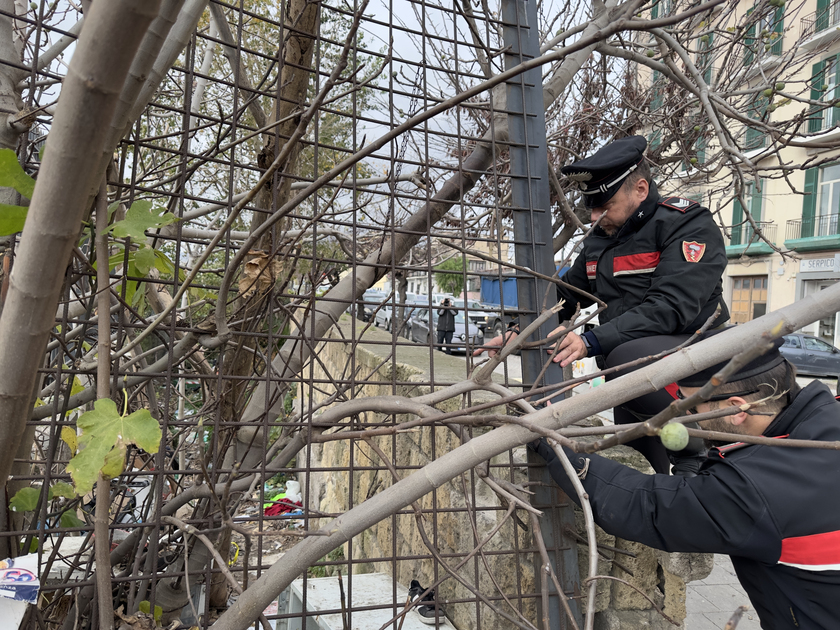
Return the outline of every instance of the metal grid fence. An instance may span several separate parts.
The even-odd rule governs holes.
[[[41,596],[21,627],[58,629],[107,627],[99,613],[93,548],[97,501],[107,500],[111,595],[124,624],[142,623],[144,610],[168,627],[212,627],[243,590],[258,589],[295,546],[326,535],[323,528],[494,425],[517,404],[499,399],[523,390],[514,361],[498,366],[488,388],[462,387],[481,361],[470,353],[518,314],[533,319],[543,293],[519,310],[529,275],[510,263],[528,250],[553,253],[551,235],[533,228],[527,238],[513,231],[515,218],[529,218],[536,199],[528,165],[516,164],[515,149],[545,162],[545,128],[523,122],[522,138],[503,130],[510,84],[476,88],[524,58],[511,58],[511,32],[539,34],[524,18],[527,1],[497,5],[453,2],[234,3],[181,1],[168,3],[186,37],[182,51],[133,119],[108,162],[106,195],[92,204],[76,245],[34,397],[37,401],[15,464],[3,511],[2,558],[36,554]],[[541,585],[535,523],[512,497],[536,478],[521,447],[455,477],[412,505],[367,518],[374,524],[295,573],[303,581],[286,588],[261,620],[230,627],[409,627],[417,611],[404,612],[410,581],[435,588],[450,622],[460,628],[532,627],[553,584]],[[46,135],[83,17],[76,2],[41,2],[24,11],[14,3],[3,3],[0,21],[11,24],[21,59],[4,59],[4,68],[18,71],[31,126],[15,148],[23,170],[37,178]],[[71,461],[105,436],[91,427],[104,343],[116,422],[146,409],[162,432],[159,447],[142,449],[129,435],[117,437],[109,493],[82,486]],[[564,531],[574,520],[560,492],[537,486],[548,553],[569,590],[576,574],[574,551]],[[438,344],[433,320],[442,295],[460,296],[452,345]],[[483,293],[518,276],[520,291],[505,289],[497,305],[479,304]],[[97,213],[108,205],[107,252],[97,247]],[[5,285],[15,261],[15,237],[4,239]],[[423,401],[400,412],[389,402],[397,396]],[[98,273],[108,261],[107,300],[97,288]],[[538,24],[544,28],[553,8],[543,4]],[[184,30],[184,15],[195,15],[195,27]],[[106,308],[110,340],[101,339]],[[511,78],[526,93],[527,79]]]

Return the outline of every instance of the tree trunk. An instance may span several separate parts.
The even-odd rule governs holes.
[[[54,320],[54,316],[71,251],[77,240],[91,191],[101,175],[97,168],[107,138],[108,122],[113,118],[119,96],[131,63],[148,26],[157,15],[160,0],[127,0],[119,3],[95,3],[71,61],[49,137],[42,167],[11,274],[7,300],[0,321],[0,441],[4,446],[4,455],[0,460],[0,481],[5,484],[31,412],[31,398],[36,376]]]

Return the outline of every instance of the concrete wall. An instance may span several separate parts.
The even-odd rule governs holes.
[[[469,552],[497,526],[505,514],[496,495],[474,472],[438,488],[419,502],[422,518],[410,508],[377,524],[345,546],[344,557],[370,560],[353,566],[355,572],[377,571],[392,575],[406,587],[415,578],[427,587],[444,574],[435,575],[433,559],[421,535],[421,527],[442,557]],[[426,427],[374,438],[369,442],[336,441],[315,445],[309,454],[309,467],[327,469],[309,474],[308,485],[303,478],[309,508],[328,514],[341,513],[394,483],[391,472],[385,468],[372,443],[389,458],[394,454],[400,478],[461,444],[449,428]],[[484,548],[484,555],[468,561],[458,573],[507,613],[515,615],[511,605],[534,624],[538,613],[533,599],[517,602],[517,595],[538,593],[534,577],[534,555],[516,550],[532,547],[530,532],[508,521]],[[349,364],[360,370],[358,381],[371,374],[380,384],[365,384],[355,396],[421,395],[429,391],[429,348],[417,345],[397,349],[398,363],[387,361],[391,347],[329,342],[319,351],[315,379],[345,372]],[[685,616],[685,580],[703,578],[711,569],[710,561],[665,554],[599,532],[606,545],[632,550],[638,557],[621,556],[618,561],[635,574],[630,576],[612,562],[603,562],[603,571],[638,585],[671,616],[681,621]],[[599,588],[597,628],[610,630],[673,627],[651,610],[646,598],[616,581],[601,581]],[[457,603],[475,597],[465,586],[450,578],[437,589],[450,619],[459,629],[501,630],[513,627],[511,622],[492,612],[485,604]],[[467,377],[464,359],[433,353],[435,382],[456,382]],[[491,463],[506,466],[492,470],[495,476],[518,483],[527,481],[525,448],[516,450],[512,461],[504,454]],[[302,391],[302,404],[321,401],[332,392],[322,384],[319,391]],[[643,458],[624,446],[614,453],[631,463],[641,464]],[[349,320],[345,315],[334,337],[352,338]],[[372,329],[365,334],[365,341],[390,341],[390,335]],[[365,423],[390,422],[389,417],[366,414],[360,420]],[[474,497],[479,509],[473,522],[465,509]],[[583,576],[586,572],[586,548],[582,545],[578,552]],[[481,393],[471,399],[473,403],[493,399]],[[499,589],[512,600],[509,606],[499,599]],[[456,409],[460,401],[452,400],[440,408]],[[447,558],[448,565],[455,566],[460,558]],[[411,418],[397,416],[397,424]]]

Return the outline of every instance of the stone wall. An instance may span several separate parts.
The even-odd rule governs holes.
[[[344,556],[370,562],[354,565],[355,572],[376,571],[392,575],[406,587],[413,578],[425,586],[435,582],[434,564],[420,528],[443,557],[469,552],[498,525],[505,513],[495,493],[473,472],[438,488],[419,502],[420,518],[411,506],[396,516],[386,518],[345,545]],[[384,466],[376,447],[390,459],[394,451],[400,479],[461,444],[448,428],[426,427],[373,438],[372,443],[337,441],[314,445],[309,454],[311,467],[327,470],[309,474],[307,496],[309,508],[329,515],[343,512],[393,484],[393,474]],[[356,396],[404,395],[415,396],[429,392],[429,348],[422,346],[397,348],[398,363],[387,360],[391,346],[329,342],[319,351],[315,379],[346,372],[351,350],[360,381],[377,370],[374,378],[387,384],[366,384]],[[599,570],[638,585],[668,614],[681,622],[685,615],[685,581],[704,577],[711,569],[710,563],[690,554],[664,554],[627,541],[618,540],[599,530],[601,543],[636,553],[636,559],[619,554],[618,563],[603,560]],[[532,599],[517,603],[516,593],[536,593],[533,556],[515,551],[532,546],[529,532],[508,521],[484,548],[485,556],[468,561],[459,573],[508,614],[517,614],[498,598],[499,589],[512,598],[512,606],[533,623],[538,613]],[[646,599],[624,584],[610,580],[599,582],[597,629],[674,628],[654,611]],[[450,621],[462,630],[477,628],[479,617],[481,630],[500,630],[513,627],[511,622],[492,612],[486,605],[451,603],[476,597],[455,579],[447,579],[438,589]],[[455,382],[465,378],[464,360],[434,353],[435,382]],[[525,449],[517,449],[512,463],[505,453],[492,463],[513,464],[507,468],[494,469],[494,475],[519,483],[526,481]],[[352,339],[349,317],[344,316],[333,338]],[[633,451],[623,447],[614,453],[637,466],[645,461]],[[364,341],[389,341],[390,335],[374,329],[366,332]],[[320,402],[332,393],[323,385],[311,394],[314,402]],[[474,496],[479,509],[473,522],[464,509]],[[578,546],[581,575],[586,575],[586,546]],[[391,419],[366,413],[361,422],[387,422]],[[457,410],[459,401],[451,400],[440,409]],[[472,403],[494,399],[487,394],[473,396]],[[306,409],[308,392],[301,391],[300,403]],[[460,559],[451,558],[446,561],[453,568]],[[631,577],[619,567],[619,563],[634,573]],[[413,418],[397,416],[397,424]],[[393,387],[388,381],[410,383]]]

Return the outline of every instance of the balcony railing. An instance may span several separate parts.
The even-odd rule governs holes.
[[[840,214],[832,214],[816,217],[812,217],[787,221],[786,232],[786,240],[792,240],[824,236],[834,236],[840,234]]]
[[[764,243],[756,233],[751,224],[746,223],[732,228],[731,232],[730,241],[730,246],[747,245],[754,243]],[[774,222],[764,222],[760,221],[756,223],[763,237],[771,243],[775,243],[777,226]]]
[[[802,39],[807,39],[828,28],[840,24],[840,0],[836,0],[827,7],[806,16],[801,19],[801,27]]]

